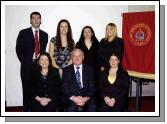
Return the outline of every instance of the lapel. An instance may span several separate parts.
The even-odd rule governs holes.
[[[42,50],[42,46],[40,45],[42,45],[41,41],[42,43],[42,32],[39,28],[39,39],[40,51]]]
[[[35,41],[33,33],[31,26],[29,29],[29,34],[30,38],[34,45],[34,39]]]
[[[73,77],[73,81],[74,81],[76,85],[77,83],[77,81],[75,75],[74,65],[72,65],[71,68],[71,73],[72,75],[71,76]]]
[[[34,39],[35,41],[33,33],[31,26],[30,28],[28,28],[29,35],[28,36],[29,41],[28,46],[31,48],[29,48],[32,52],[32,56],[34,51],[35,47]]]
[[[87,76],[84,64],[83,63],[82,71],[82,75],[83,87],[85,86],[86,78]]]

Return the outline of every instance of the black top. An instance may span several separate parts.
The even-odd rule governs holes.
[[[93,42],[91,47],[90,48],[90,49],[87,48],[84,42],[77,42],[75,47],[81,49],[84,53],[84,59],[83,63],[91,66],[95,69],[97,66],[97,54],[99,46],[99,42]]]
[[[129,84],[130,80],[128,73],[124,69],[120,67],[117,71],[116,78],[115,82],[112,85],[108,80],[109,70],[107,70],[103,71],[101,76],[100,79],[101,94],[103,101],[104,99],[104,97],[109,96],[111,98],[115,98],[115,106],[120,106],[118,107],[123,108],[127,107],[128,103]]]
[[[41,74],[42,73],[38,71],[34,71],[33,74],[32,82],[31,86],[32,96],[33,100],[36,96],[42,97],[46,97],[49,98],[53,100],[60,101],[61,84],[61,82],[58,69],[54,68],[52,68],[52,70],[51,68],[46,76],[45,76]]]
[[[109,42],[104,39],[101,40],[98,52],[98,60],[100,67],[106,67],[108,66],[108,62],[109,56],[110,55],[112,51],[116,51],[119,55],[120,56],[120,60],[122,61],[124,50],[124,43],[122,39],[118,37],[116,38],[111,42]]]

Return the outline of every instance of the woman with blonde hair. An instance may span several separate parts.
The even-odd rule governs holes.
[[[106,27],[105,38],[104,38],[101,40],[98,52],[98,60],[101,72],[105,70],[104,69],[108,68],[107,67],[107,64],[108,60],[107,59],[111,52],[115,51],[119,54],[120,58],[120,64],[121,64],[123,56],[124,50],[124,43],[122,38],[121,40],[121,38],[117,36],[117,28],[115,24],[113,23],[109,23]]]

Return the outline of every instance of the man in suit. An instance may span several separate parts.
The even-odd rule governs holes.
[[[73,112],[77,111],[82,108],[85,111],[89,112],[96,111],[96,107],[94,102],[93,97],[94,94],[96,89],[95,87],[95,83],[93,71],[91,67],[86,65],[82,64],[84,57],[84,56],[83,52],[79,49],[74,49],[71,54],[73,64],[63,69],[63,90],[65,97],[65,101],[67,105],[67,111],[69,112]]]
[[[32,26],[26,29],[21,30],[17,38],[16,49],[17,56],[21,64],[21,76],[23,92],[23,103],[24,111],[29,111],[30,95],[30,86],[31,82],[30,82],[32,71],[34,68],[35,62],[40,52],[44,52],[46,50],[46,46],[48,41],[48,34],[45,32],[39,29],[40,28],[41,20],[41,14],[38,12],[32,12],[30,16],[30,22]]]

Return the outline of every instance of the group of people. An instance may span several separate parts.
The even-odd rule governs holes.
[[[23,103],[24,111],[43,112],[53,112],[64,111],[71,112],[82,111],[91,112],[100,111],[105,112],[114,111],[119,112],[126,111],[128,107],[129,78],[127,71],[123,69],[121,64],[124,52],[124,43],[122,39],[117,36],[117,29],[115,23],[109,23],[106,27],[106,32],[105,37],[99,42],[92,27],[90,26],[85,26],[82,30],[79,40],[76,45],[72,37],[72,30],[69,22],[65,18],[59,21],[57,28],[56,36],[51,39],[49,45],[49,52],[46,52],[46,46],[48,42],[48,34],[40,29],[41,19],[41,14],[38,12],[32,12],[30,16],[30,22],[32,26],[29,28],[21,30],[17,38],[16,51],[18,58],[21,63],[21,76],[23,91]]]

